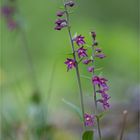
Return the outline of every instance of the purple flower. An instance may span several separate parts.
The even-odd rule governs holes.
[[[91,32],[91,34],[94,40],[96,40],[96,32]]]
[[[94,85],[98,85],[100,89],[101,86],[103,89],[104,90],[108,90],[109,88],[106,82],[109,80],[106,79],[101,77],[95,76],[92,78],[92,81]]]
[[[93,81],[95,85],[100,84],[106,83],[108,80],[107,79],[96,76],[94,76],[92,80]]]
[[[92,67],[88,67],[88,72],[93,72],[94,71],[94,67],[90,66]]]
[[[57,16],[62,17],[63,16],[65,12],[63,11],[58,11],[57,14]]]
[[[69,6],[72,7],[76,4],[72,1],[68,1],[70,2],[66,2],[65,5],[65,6]]]
[[[67,61],[66,59],[65,63],[67,66],[67,72],[70,68],[71,69],[75,67],[76,67],[76,63],[74,59],[67,58]]]
[[[86,113],[85,115],[84,113],[85,125],[86,126],[93,126],[94,124],[94,115],[91,115]]]
[[[105,110],[109,108],[110,107],[110,103],[109,105],[108,100],[111,98],[109,97],[110,98],[105,98],[97,100],[97,102],[98,102],[102,103],[103,107]]]
[[[79,35],[72,40],[76,42],[78,46],[86,44],[85,43],[84,38],[86,37]]]
[[[92,61],[89,59],[85,59],[84,61],[83,59],[83,64],[88,64]]]
[[[77,51],[79,58],[87,57],[86,51],[88,50],[86,49],[85,49],[82,47],[77,50]]]
[[[16,27],[17,29],[17,25],[18,26],[16,21],[12,19],[8,19],[7,22],[8,28],[11,30],[15,29]]]
[[[105,58],[106,56],[102,53],[98,53],[100,54],[96,54],[95,57],[97,57],[101,59]]]
[[[95,51],[99,53],[103,51],[102,50],[101,48],[96,48]]]
[[[106,109],[110,107],[109,103],[108,102],[109,99],[111,98],[107,93],[105,89],[103,89],[96,92],[100,93],[102,98],[96,101],[102,103],[104,109]]]
[[[96,91],[101,94],[102,98],[107,99],[111,98],[110,97],[106,92],[106,90],[103,89],[103,90]]]
[[[67,21],[64,19],[57,19],[55,23],[56,25],[55,30],[60,30],[65,27],[67,26]]]
[[[8,6],[5,6],[1,7],[1,14],[6,17],[7,17],[11,16],[14,12],[15,11],[13,7]]]

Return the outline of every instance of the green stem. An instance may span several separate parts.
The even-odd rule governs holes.
[[[82,111],[83,119],[83,125],[85,129],[84,116],[85,113],[84,108],[84,104],[83,93],[82,89],[80,76],[78,64],[76,57],[75,51],[74,44],[72,37],[72,36],[69,23],[69,14],[67,10],[67,7],[65,6],[66,17],[67,23],[67,28],[70,39],[71,44],[72,48],[73,57],[76,63],[75,69],[76,67],[76,72],[78,83],[80,94],[80,98]]]
[[[93,83],[94,97],[95,110],[95,114],[96,116],[98,112],[97,103],[97,98],[96,91],[96,87]],[[103,139],[102,138],[100,125],[100,121],[98,117],[96,117],[97,122],[97,126],[99,138],[99,140]],[[92,46],[92,56],[94,59],[94,46]],[[95,70],[95,65],[93,60],[92,63]],[[93,70],[93,75],[91,76],[94,76],[94,72]]]
[[[28,42],[25,31],[24,30],[20,24],[19,23],[18,29],[20,33],[21,37],[22,45],[23,52],[25,56],[25,57],[27,60],[27,66],[28,64],[27,68],[29,69],[29,77],[30,77],[32,81],[32,85],[35,91],[38,92],[39,92],[39,88],[38,83],[36,76],[36,73],[34,67],[32,58],[30,50],[28,43]],[[20,11],[18,7],[19,7],[18,5],[18,1],[14,0],[16,1],[13,1],[16,11],[17,14],[20,15]]]
[[[34,68],[31,54],[28,46],[28,42],[24,31],[20,28],[21,37],[23,49],[24,54],[27,60],[27,64],[29,69],[29,74],[31,78],[33,86],[35,89],[35,90],[39,91],[39,88],[38,83],[36,77],[35,69]]]

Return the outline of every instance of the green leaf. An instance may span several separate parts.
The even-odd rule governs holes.
[[[96,68],[95,71],[99,71],[103,69],[103,67],[99,68]]]
[[[62,6],[58,8],[62,9],[60,10],[64,10],[64,6]]]
[[[94,140],[94,132],[90,130],[91,131],[86,131],[83,133],[82,140]]]
[[[92,48],[92,46],[88,44],[86,44],[83,46],[90,48]]]
[[[92,55],[90,58],[90,60],[92,60],[93,62],[94,59]]]
[[[77,106],[70,102],[64,99],[61,100],[71,109],[77,114],[78,114],[78,117],[79,115],[81,122],[83,120],[82,113],[81,109]]]
[[[76,38],[77,36],[77,31],[73,36],[73,38]]]
[[[99,113],[101,114],[96,115],[96,118],[100,120],[101,119],[102,119],[107,112],[108,111],[104,112]]]
[[[73,55],[73,53],[68,53],[65,55]]]
[[[103,74],[103,72],[101,72],[97,75],[100,76],[104,75]]]
[[[80,75],[80,77],[90,80],[91,80],[91,77],[86,76],[84,75]]]
[[[74,11],[69,11],[71,12],[67,12],[70,14],[74,13]]]

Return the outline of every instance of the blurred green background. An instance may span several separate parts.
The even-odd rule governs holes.
[[[1,56],[0,77],[1,97],[0,102],[1,106],[1,132],[2,140],[31,140],[33,139],[46,140],[45,136],[45,132],[48,131],[47,135],[53,135],[53,140],[78,140],[81,132],[79,119],[62,101],[63,98],[79,106],[79,96],[76,77],[74,70],[67,72],[64,63],[65,59],[69,56],[67,54],[71,52],[69,38],[66,30],[58,31],[54,30],[56,17],[56,13],[62,5],[62,0],[41,0],[37,1],[33,0],[18,0],[17,5],[20,13],[17,17],[23,27],[28,44],[28,46],[33,64],[35,74],[38,87],[37,91],[33,85],[35,80],[30,77],[30,70],[29,63],[25,52],[23,46],[22,34],[17,31],[9,31],[5,24],[5,20],[1,16],[0,23],[0,38]],[[124,109],[129,109],[129,105],[136,100],[139,87],[138,78],[138,59],[139,55],[138,42],[139,23],[138,10],[138,0],[109,0],[105,1],[97,0],[75,0],[76,5],[73,9],[72,7],[71,22],[73,36],[76,33],[84,35],[88,44],[91,44],[90,31],[96,31],[99,44],[107,56],[104,60],[100,60],[96,63],[98,67],[103,67],[103,75],[109,79],[110,91],[112,108],[116,105],[120,106],[115,110],[111,109],[108,115],[116,111],[118,116],[114,115],[114,119],[119,116]],[[92,110],[91,106],[87,101],[92,94],[92,87],[90,82],[82,77],[82,82],[87,110]],[[80,65],[80,71],[82,75],[88,75],[86,66]],[[136,124],[133,129],[136,133]],[[38,127],[41,128],[38,130],[33,130]],[[131,132],[130,128],[127,132]],[[3,3],[1,0],[1,7]],[[39,127],[43,125],[43,128]]]

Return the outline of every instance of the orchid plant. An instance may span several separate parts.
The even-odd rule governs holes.
[[[83,132],[82,139],[85,140],[93,140],[94,138],[94,130],[96,126],[98,131],[99,139],[100,140],[102,139],[102,137],[100,125],[100,119],[103,115],[104,111],[99,113],[98,108],[98,104],[102,105],[104,110],[106,110],[110,108],[110,106],[109,101],[110,97],[108,93],[109,87],[107,83],[109,81],[105,78],[100,76],[95,73],[96,69],[95,63],[97,58],[98,59],[102,59],[106,57],[101,48],[98,47],[98,43],[96,39],[97,36],[95,31],[91,31],[92,45],[88,48],[90,48],[92,52],[92,56],[88,55],[87,50],[88,49],[86,44],[85,38],[84,36],[80,34],[73,37],[72,36],[70,20],[70,11],[69,13],[71,7],[75,6],[75,2],[73,1],[66,1],[68,2],[64,2],[64,9],[60,11],[59,10],[56,14],[58,18],[55,22],[56,25],[54,29],[59,31],[65,28],[67,29],[70,40],[72,52],[72,57],[70,58],[66,58],[65,65],[66,63],[67,71],[70,71],[71,69],[75,69],[77,78],[80,96],[82,115],[83,124],[83,128],[84,134]],[[90,77],[93,87],[93,95],[95,107],[94,111],[92,114],[86,113],[84,101],[84,95],[81,83],[81,77],[79,69],[79,63],[82,63],[88,67],[87,70],[91,75],[91,79]],[[101,98],[97,98],[97,94],[99,94]],[[89,127],[94,129],[90,130],[88,129]]]

